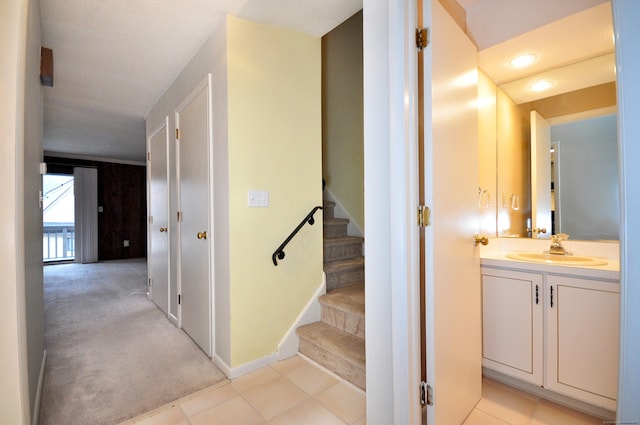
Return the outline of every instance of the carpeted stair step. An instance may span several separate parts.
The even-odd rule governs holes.
[[[317,322],[297,328],[297,333],[300,339],[300,352],[358,387],[365,390],[365,340],[321,322]]]
[[[363,254],[363,238],[350,236],[342,236],[340,237],[324,238],[323,243],[323,261],[327,262],[346,259],[356,257],[361,257]]]
[[[358,337],[365,338],[365,312],[364,289],[364,283],[361,282],[333,290],[322,296],[318,299],[321,305],[321,320],[327,324]]]
[[[347,236],[347,226],[350,220],[342,218],[324,218],[323,223],[323,237],[334,237]]]
[[[324,263],[324,269],[326,277],[326,292],[351,284],[364,281],[364,257],[360,256],[360,257],[334,261]]]
[[[335,217],[334,213],[335,209],[335,202],[325,200],[324,202],[323,200],[323,217],[326,218],[333,218]]]

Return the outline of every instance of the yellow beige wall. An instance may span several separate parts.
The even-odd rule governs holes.
[[[323,120],[323,175],[327,183],[327,188],[341,205],[358,228],[364,232],[364,146],[363,123],[363,85],[362,12],[359,12],[324,36],[322,40],[323,94],[322,110]]]
[[[498,192],[497,196],[498,208],[498,236],[527,236],[526,227],[526,221],[530,214],[530,142],[528,114],[508,97],[501,88],[497,89],[497,137],[498,149],[497,160]],[[519,201],[518,210],[512,208],[511,195],[518,196]]]
[[[227,22],[229,170],[231,366],[235,367],[277,352],[278,344],[322,281],[322,211],[316,213],[316,225],[305,225],[286,249],[286,256],[277,267],[272,264],[271,254],[313,207],[321,204],[321,38],[287,30],[258,24],[230,17]],[[269,208],[248,208],[247,203],[248,190],[269,191]]]
[[[483,191],[479,195],[479,208],[481,221],[480,232],[487,236],[496,236],[497,232],[496,223],[496,202],[498,198],[496,189],[497,177],[496,114],[496,85],[483,72],[479,71],[478,86],[478,95],[479,159],[479,190]]]

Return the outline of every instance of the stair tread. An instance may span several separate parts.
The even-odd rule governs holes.
[[[364,240],[362,237],[352,236],[338,236],[336,237],[324,237],[323,242],[326,245],[332,245],[347,244],[360,242],[360,244]]]
[[[331,208],[331,207],[335,207],[336,203],[332,201],[324,200],[323,201],[323,207],[325,206]]]
[[[359,267],[364,265],[364,256],[355,257],[341,260],[330,261],[324,263],[324,267],[325,272],[334,272],[342,270],[346,270]]]
[[[350,363],[364,369],[365,365],[365,340],[355,336],[322,322],[315,322],[298,328],[297,331],[299,337],[307,340],[344,359]]]
[[[326,305],[338,310],[352,314],[357,316],[364,317],[365,313],[364,288],[364,282],[360,282],[358,283],[352,284],[332,290],[319,298],[320,304]]]

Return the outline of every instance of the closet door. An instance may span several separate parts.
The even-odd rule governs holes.
[[[148,196],[149,208],[149,230],[148,235],[149,245],[149,274],[150,282],[149,291],[151,299],[163,312],[168,313],[169,291],[169,269],[170,265],[169,254],[169,226],[168,213],[169,209],[168,196],[168,182],[167,178],[169,138],[167,118],[163,125],[152,134],[148,141],[148,153],[149,192]]]
[[[184,330],[210,358],[212,354],[212,320],[211,249],[212,229],[211,225],[209,156],[211,139],[210,116],[210,83],[206,80],[195,89],[176,110],[179,202],[179,277],[180,281],[179,294],[180,323]]]

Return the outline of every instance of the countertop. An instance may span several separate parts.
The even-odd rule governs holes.
[[[482,267],[507,268],[522,271],[528,271],[553,274],[583,277],[613,281],[619,281],[620,276],[619,269],[619,260],[615,259],[606,259],[608,263],[602,266],[584,266],[562,265],[538,263],[524,261],[512,259],[506,256],[512,252],[503,251],[483,252],[480,258],[480,263]]]

